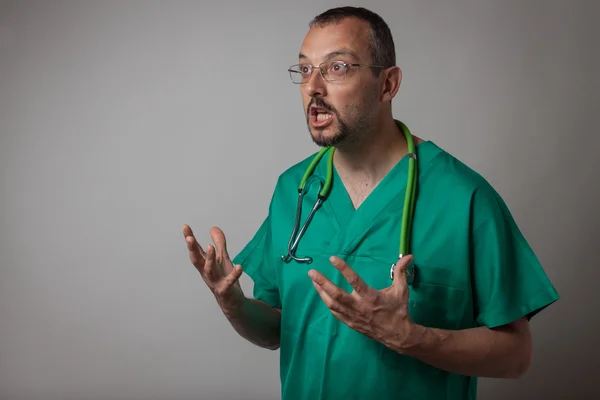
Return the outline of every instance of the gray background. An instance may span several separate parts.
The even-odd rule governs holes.
[[[208,243],[208,228],[217,224],[225,230],[232,255],[241,249],[263,220],[278,173],[316,150],[306,129],[298,86],[290,83],[286,68],[295,61],[310,19],[338,1],[238,2],[0,1],[0,399],[158,399],[277,398],[279,394],[278,352],[259,349],[235,335],[189,260],[181,231],[182,223],[191,224],[202,243]],[[519,1],[515,0],[369,1],[370,8],[384,16],[392,29],[404,78],[393,111],[419,136],[435,142],[484,175],[502,195],[563,298],[532,322],[536,355],[532,369],[520,381],[481,379],[480,399],[579,398],[595,390],[599,373],[598,263],[599,137],[599,4],[595,1]],[[245,293],[251,293],[251,280],[243,275]]]

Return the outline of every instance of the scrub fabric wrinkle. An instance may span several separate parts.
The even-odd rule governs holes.
[[[328,260],[333,254],[342,258],[373,288],[382,289],[391,285],[390,266],[397,261],[408,163],[406,156],[394,166],[359,207],[355,209],[334,167],[332,191],[312,220],[297,248],[298,257],[314,257],[311,264],[281,261],[281,255],[286,253],[295,217],[299,183],[314,154],[293,166],[280,175],[272,197],[267,216],[255,235],[234,259],[254,281],[254,297],[282,310],[280,338],[280,374],[282,399],[476,399],[477,378],[443,371],[413,358],[398,354],[380,343],[353,330],[333,316],[318,294],[307,274],[310,269],[316,269],[341,288],[350,292],[352,288]],[[464,329],[479,326],[497,327],[525,316],[531,317],[558,299],[558,295],[499,195],[484,178],[431,141],[416,144],[418,167],[418,190],[412,225],[410,253],[414,256],[415,279],[409,287],[409,314],[415,323],[445,329]],[[304,198],[302,224],[316,200],[318,184],[314,184]],[[326,156],[313,172],[324,179],[326,172]]]

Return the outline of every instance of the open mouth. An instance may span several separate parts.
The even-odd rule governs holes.
[[[310,118],[310,122],[313,127],[321,128],[330,125],[333,121],[333,114],[328,109],[321,107],[311,106],[309,110]]]

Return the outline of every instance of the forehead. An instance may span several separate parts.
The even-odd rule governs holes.
[[[308,32],[305,37],[300,50],[300,55],[314,62],[325,60],[328,55],[340,52],[346,52],[354,54],[355,61],[367,61],[370,57],[368,42],[368,37],[369,27],[366,22],[355,18],[344,18],[340,22],[323,26],[313,25]]]

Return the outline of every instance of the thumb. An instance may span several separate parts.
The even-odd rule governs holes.
[[[240,265],[235,265],[230,273],[226,276],[225,281],[226,279],[226,285],[229,287],[234,285],[239,282],[238,281],[242,274],[242,266]]]
[[[242,275],[242,266],[240,265],[234,265],[233,268],[229,274],[225,278],[225,286],[228,290],[233,286],[237,287],[241,292],[242,288],[239,281],[239,280]]]
[[[394,271],[393,284],[394,286],[405,287],[407,286],[407,278],[406,274],[409,266],[413,259],[413,255],[405,255],[398,260]]]

